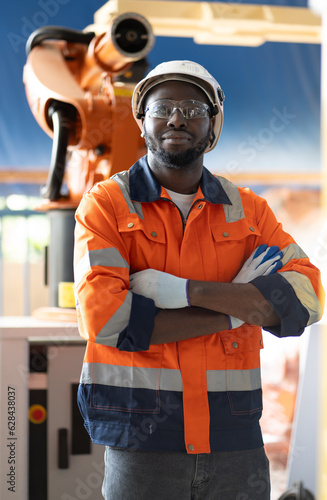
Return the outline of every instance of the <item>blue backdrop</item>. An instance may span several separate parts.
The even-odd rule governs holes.
[[[224,125],[222,135],[217,148],[206,156],[206,165],[213,171],[219,173],[235,173],[264,171],[273,172],[318,172],[320,167],[320,45],[277,43],[267,43],[257,48],[202,45],[195,44],[192,39],[158,37],[148,58],[151,67],[164,60],[175,59],[191,59],[203,64],[218,80],[226,95]],[[92,23],[94,12],[106,2],[102,0],[18,0],[3,3],[0,21],[0,56],[1,60],[0,93],[0,169],[20,169],[29,168],[47,170],[50,162],[51,141],[35,122],[26,100],[22,76],[25,59],[25,43],[30,33],[41,26],[52,25],[81,29]],[[307,0],[270,0],[265,2],[243,0],[243,3],[296,6],[307,7]]]

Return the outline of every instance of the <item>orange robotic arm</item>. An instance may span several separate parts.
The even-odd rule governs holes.
[[[113,22],[108,32],[99,35],[57,27],[40,28],[31,35],[26,46],[27,60],[24,70],[24,81],[28,102],[35,118],[41,127],[53,140],[51,164],[47,182],[42,191],[44,199],[44,208],[73,208],[77,206],[84,192],[98,182],[119,171],[127,169],[144,153],[144,145],[138,128],[132,116],[130,101],[134,85],[133,73],[137,68],[137,60],[145,66],[144,59],[153,46],[154,39],[151,26],[144,17],[134,13],[128,13],[118,16]],[[63,195],[62,186],[64,178],[68,192]],[[136,78],[140,80],[143,76],[138,74]],[[121,74],[125,83],[119,80]]]

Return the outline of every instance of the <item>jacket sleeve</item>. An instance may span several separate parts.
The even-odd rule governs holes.
[[[264,199],[257,197],[255,204],[256,222],[261,233],[260,243],[265,243],[269,246],[277,245],[283,253],[282,261],[283,267],[279,272],[265,277],[258,277],[251,282],[256,286],[271,305],[280,319],[280,325],[264,328],[279,337],[294,336],[300,336],[306,327],[318,321],[322,316],[324,301],[324,293],[321,283],[319,270],[310,262],[308,257],[290,235],[283,231],[282,226],[276,219],[272,211]]]
[[[80,335],[87,340],[107,346],[116,347],[120,350],[129,351],[148,350],[151,336],[154,326],[154,318],[157,311],[153,300],[129,292],[129,277],[130,259],[118,230],[112,202],[107,192],[103,190],[99,186],[95,186],[89,192],[85,193],[76,213],[74,260],[74,272],[76,307]]]

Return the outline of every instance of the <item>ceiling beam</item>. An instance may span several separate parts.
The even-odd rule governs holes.
[[[250,46],[259,46],[267,42],[283,42],[321,44],[321,16],[307,8],[279,6],[257,5],[239,3],[156,0],[110,0],[95,12],[93,25],[86,27],[87,30],[91,29],[98,34],[107,31],[108,26],[117,15],[129,12],[135,12],[144,16],[150,22],[155,36],[193,38],[194,42],[200,44]]]

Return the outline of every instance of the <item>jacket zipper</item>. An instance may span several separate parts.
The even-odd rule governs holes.
[[[187,223],[187,220],[191,211],[197,202],[201,201],[205,201],[205,198],[195,200],[191,206],[188,212],[186,219],[185,220],[183,214],[180,209],[171,199],[165,198],[159,198],[161,199],[169,202],[178,209],[179,212],[182,220],[183,230],[183,235],[184,235],[186,223]]]

